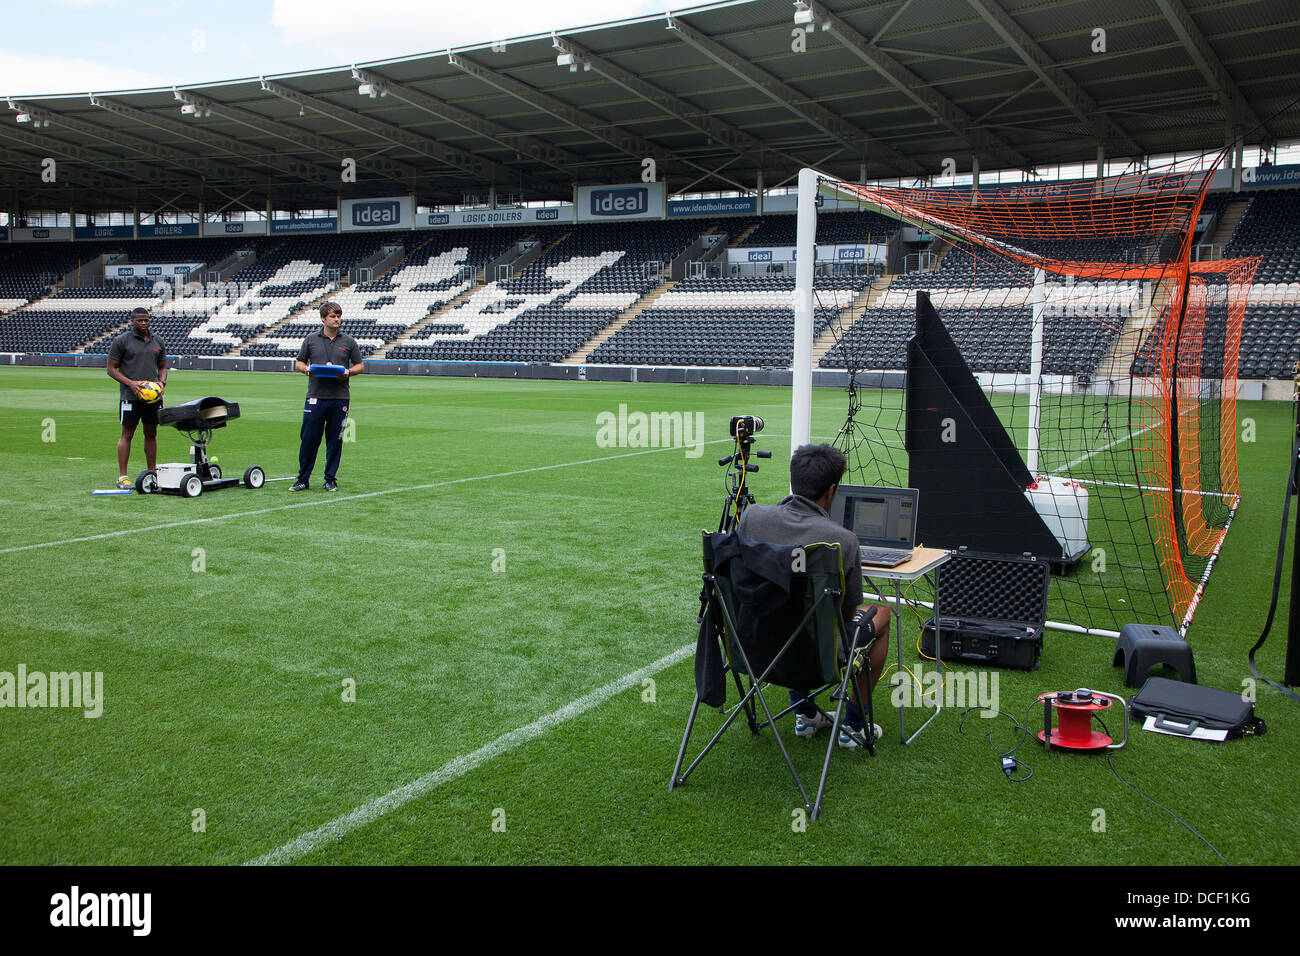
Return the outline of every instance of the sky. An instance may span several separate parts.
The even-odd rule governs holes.
[[[473,0],[451,3],[440,0],[92,0],[29,0],[21,5],[6,3],[4,32],[0,34],[0,97],[99,92],[182,85],[317,69],[430,52],[664,12],[666,0]],[[675,6],[679,9],[700,4],[701,0]]]

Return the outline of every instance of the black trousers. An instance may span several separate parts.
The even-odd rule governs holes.
[[[326,442],[326,457],[324,477],[327,481],[335,480],[341,457],[343,434],[349,403],[349,399],[316,399],[314,403],[310,398],[305,406],[300,435],[299,470],[297,481],[308,481],[315,464],[322,435]]]
[[[855,632],[861,630],[857,637],[860,651],[869,646],[875,636],[875,630],[873,618],[874,608],[870,607],[857,609],[847,636],[851,643]],[[790,689],[789,694],[791,704],[799,704],[795,712],[812,719],[817,713],[817,706],[808,699],[809,691],[805,689]],[[846,703],[844,722],[851,730],[862,730],[865,725],[864,713],[854,700],[850,688],[850,696]],[[841,659],[845,653],[841,649]]]

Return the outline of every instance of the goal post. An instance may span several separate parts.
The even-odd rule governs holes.
[[[794,339],[792,375],[791,453],[811,440],[812,362],[814,327],[814,292],[813,287],[815,271],[817,212],[816,206],[820,176],[815,170],[804,168],[799,173],[798,186],[794,310]]]

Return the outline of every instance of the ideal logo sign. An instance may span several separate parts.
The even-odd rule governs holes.
[[[766,262],[771,261],[773,257],[771,250],[752,250],[748,252],[748,261],[755,262]]]
[[[161,266],[150,266],[146,268],[146,275],[161,275],[163,270]]]
[[[32,232],[33,239],[49,239],[50,233],[48,229],[35,228]]]
[[[228,234],[239,234],[244,232],[244,223],[240,222],[227,222],[224,227],[224,231]]]
[[[118,267],[117,272],[117,276],[134,276],[134,267]]]
[[[645,214],[649,208],[649,190],[644,187],[626,187],[622,188],[594,190],[591,194],[590,211],[591,216],[625,216]]]
[[[554,221],[559,219],[559,209],[538,209],[536,212],[536,221]]]
[[[399,201],[393,200],[380,200],[382,201],[358,202],[352,206],[352,225],[363,227],[378,227],[393,226],[399,224],[401,219],[401,205]]]
[[[838,249],[838,258],[842,260],[861,260],[866,258],[864,247],[848,247]]]
[[[450,215],[445,213],[443,214],[428,214],[428,222],[429,226],[448,225],[450,222]]]

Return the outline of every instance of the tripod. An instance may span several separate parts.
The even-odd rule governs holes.
[[[718,532],[728,532],[735,529],[746,507],[756,502],[746,483],[747,475],[759,471],[759,466],[749,462],[751,456],[762,459],[770,459],[771,451],[751,451],[754,441],[753,432],[744,427],[743,418],[733,433],[736,440],[735,448],[731,454],[719,460],[718,465],[728,469],[724,474],[724,485],[728,493],[722,511],[718,528]]]
[[[1094,418],[1097,414],[1102,414],[1102,420],[1094,436],[1094,440],[1098,439],[1104,434],[1113,440],[1114,435],[1109,416],[1109,399],[1113,390],[1114,384],[1112,380],[1107,379],[1107,388],[1104,394],[1104,400],[1103,409],[1092,413]]]

